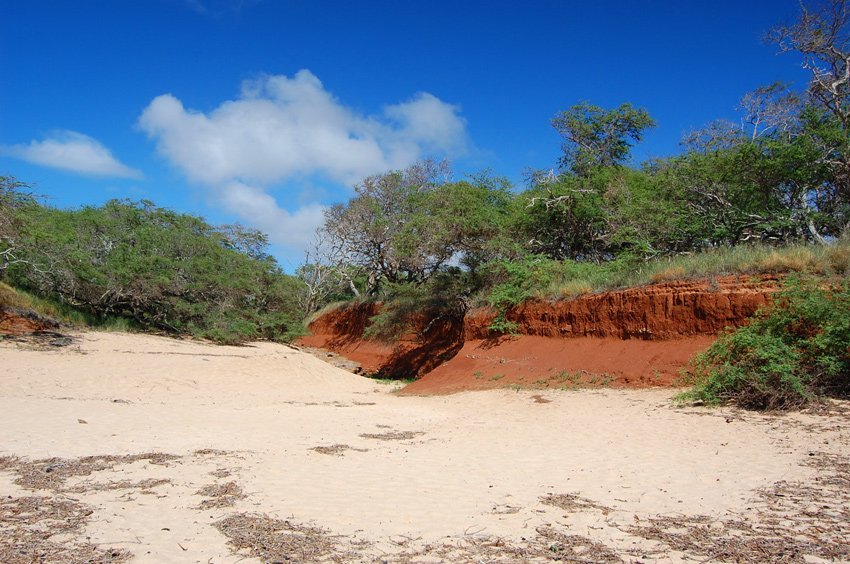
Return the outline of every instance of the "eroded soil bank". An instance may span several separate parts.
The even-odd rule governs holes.
[[[464,319],[419,323],[429,331],[409,334],[395,343],[378,343],[362,337],[379,305],[363,304],[344,307],[320,316],[310,326],[311,335],[300,340],[303,345],[328,349],[360,363],[364,371],[390,376],[418,378],[402,393],[423,394],[451,393],[465,390],[517,386],[528,388],[617,387],[675,386],[681,369],[698,352],[708,347],[722,330],[744,324],[760,307],[767,305],[780,283],[776,277],[730,276],[708,280],[673,281],[554,302],[532,300],[508,311],[505,318],[516,325],[516,335],[499,335],[488,328],[497,313],[485,307],[468,312]]]
[[[58,323],[52,320],[39,315],[32,311],[0,305],[0,336],[18,336],[35,334],[58,329]]]

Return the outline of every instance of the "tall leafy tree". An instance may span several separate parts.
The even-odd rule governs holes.
[[[29,185],[19,181],[15,178],[10,176],[0,176],[0,275],[12,265],[26,262],[19,249],[23,226],[20,216],[22,209],[35,206],[36,202],[30,191]]]
[[[821,149],[817,159],[830,167],[830,179],[819,195],[823,210],[828,210],[840,230],[846,232],[850,229],[850,135],[850,7],[847,0],[828,0],[811,7],[801,3],[800,18],[792,24],[776,26],[768,35],[783,51],[800,53],[803,57],[803,67],[810,72],[808,93],[815,106],[821,109],[824,115],[815,124],[811,119],[808,125],[812,141]],[[836,129],[841,132],[838,137],[833,133]]]
[[[482,178],[470,181],[448,182],[447,169],[438,163],[427,161],[406,169],[368,177],[355,188],[356,196],[347,203],[334,206],[326,214],[323,229],[328,238],[327,247],[340,250],[334,253],[340,269],[357,264],[366,274],[366,292],[375,295],[383,284],[422,283],[454,261],[466,260],[470,265],[480,261],[489,241],[498,233],[510,197],[507,182]]]
[[[631,146],[642,139],[644,132],[656,124],[647,111],[625,103],[614,109],[609,110],[583,102],[555,115],[551,124],[561,135],[564,141],[562,147],[564,153],[560,163],[562,167],[578,175],[587,175],[595,168],[621,165],[628,157]]]
[[[584,259],[598,261],[604,259],[606,227],[603,196],[605,188],[605,169],[595,169],[594,173],[583,176],[564,174],[532,178],[532,186],[519,197],[524,209],[516,216],[515,227],[529,251],[557,260],[568,259]]]

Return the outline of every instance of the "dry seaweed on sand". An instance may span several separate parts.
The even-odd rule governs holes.
[[[805,554],[814,554],[819,551],[812,541],[805,541],[787,536],[792,531],[779,527],[764,527],[737,520],[728,520],[713,522],[703,516],[665,516],[636,521],[638,525],[628,528],[627,532],[648,540],[659,541],[674,550],[701,556],[713,561],[752,562],[805,562]]]
[[[197,491],[195,494],[209,498],[203,501],[199,504],[198,509],[206,509],[228,507],[235,505],[236,501],[247,497],[239,485],[235,482],[231,481],[223,484],[212,484],[204,487]]]
[[[569,512],[576,512],[586,510],[600,510],[603,514],[607,514],[613,509],[599,504],[593,501],[575,494],[549,494],[540,498],[540,502]]]
[[[600,543],[579,535],[565,534],[557,531],[550,527],[542,527],[537,529],[538,536],[533,544],[535,551],[534,557],[548,557],[554,560],[570,562],[618,563],[623,561],[612,549]]]
[[[148,492],[152,489],[159,486],[172,483],[170,479],[155,479],[151,478],[135,482],[128,480],[101,482],[93,482],[87,481],[72,487],[63,488],[62,491],[68,493],[83,493],[124,489],[138,490],[144,492]]]
[[[360,434],[360,437],[370,439],[386,441],[401,440],[409,440],[424,434],[424,432],[418,431],[388,431],[383,433],[366,433]]]
[[[73,538],[79,535],[93,511],[86,505],[70,500],[31,496],[27,497],[11,497],[0,499],[0,562],[7,564],[30,564],[34,562],[73,564],[87,564],[128,561],[132,555],[123,549],[104,548]],[[65,536],[62,542],[52,537]]]
[[[343,456],[345,451],[350,450],[361,452],[366,452],[369,450],[367,449],[354,448],[346,444],[332,444],[334,445],[312,447],[308,450],[314,451],[321,454],[337,456]]]
[[[22,462],[21,458],[14,456],[10,456],[0,456],[0,471],[15,471]]]
[[[811,453],[808,463],[819,471],[810,485],[806,483],[781,481],[762,491],[754,502],[757,517],[748,522],[735,518],[720,518],[713,520],[705,516],[660,516],[636,521],[636,525],[625,528],[626,532],[645,539],[658,541],[673,549],[713,560],[740,562],[772,562],[803,563],[812,557],[833,561],[850,561],[850,485],[850,464],[845,457],[822,453]]]
[[[242,514],[231,515],[215,523],[214,526],[229,539],[228,543],[234,550],[266,562],[294,561],[299,562],[347,562],[357,555],[350,550],[346,551],[328,531],[315,527],[293,523],[287,520],[276,519],[262,514]]]
[[[438,560],[448,562],[501,562],[505,563],[551,561],[593,563],[618,563],[623,561],[611,548],[580,535],[565,534],[547,526],[538,528],[535,536],[514,542],[500,537],[482,536],[467,536],[454,542],[448,542],[440,544],[430,544],[393,555],[386,555],[379,561],[405,563]],[[406,547],[409,543],[399,544]]]
[[[396,543],[403,551],[395,553],[384,553],[374,562],[414,562],[439,560],[449,562],[512,562],[545,561],[614,563],[623,561],[613,550],[600,543],[579,535],[564,534],[550,527],[537,528],[536,536],[517,542],[511,542],[503,538],[484,536],[467,536],[454,542],[413,547],[410,539]],[[346,545],[326,530],[258,514],[235,514],[213,524],[225,535],[236,552],[268,562],[296,561],[301,562],[343,562],[372,559],[362,552],[370,546],[366,541],[349,541]]]
[[[0,458],[0,470],[14,471],[19,477],[14,481],[18,485],[31,490],[42,489],[51,490],[57,492],[62,491],[68,478],[79,476],[88,476],[95,472],[113,469],[116,465],[129,464],[139,461],[146,461],[152,464],[165,465],[180,457],[175,455],[159,453],[144,453],[132,455],[111,455],[89,456],[72,459],[53,458],[30,461],[15,457],[6,457]]]
[[[197,449],[193,454],[197,456],[225,456],[231,454],[231,452],[225,450],[210,448]]]

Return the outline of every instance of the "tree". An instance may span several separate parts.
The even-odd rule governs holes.
[[[799,116],[802,109],[802,101],[799,95],[790,91],[786,85],[780,82],[776,82],[767,86],[760,87],[744,95],[739,104],[739,109],[742,113],[741,124],[741,131],[745,132],[746,126],[750,127],[750,139],[754,140],[769,134],[786,134],[792,132],[796,128]]]
[[[622,169],[615,174],[611,174],[605,183],[603,198],[605,225],[604,241],[607,255],[642,260],[689,252],[701,246],[701,226],[690,208],[687,196],[680,185],[666,181],[665,176],[658,174],[655,166],[649,165],[639,169]]]
[[[808,168],[817,170],[818,174],[812,177],[804,201],[810,210],[811,218],[816,216],[823,236],[838,237],[850,231],[850,138],[847,131],[843,129],[838,119],[821,108],[810,106],[801,113],[801,125],[796,143],[807,147],[809,162],[803,164]],[[824,241],[821,235],[813,232],[816,239]]]
[[[804,56],[803,67],[810,72],[809,94],[838,119],[845,131],[850,131],[850,34],[848,28],[850,17],[847,0],[829,0],[816,9],[810,9],[801,3],[801,17],[795,24],[775,26],[767,36],[784,51],[796,51]]]
[[[511,245],[507,233],[514,197],[510,182],[502,177],[493,177],[486,171],[461,181],[444,183],[430,193],[428,206],[433,210],[432,217],[436,228],[442,232],[442,244],[446,245],[457,259],[474,274],[477,268],[484,263],[508,252]]]
[[[19,249],[21,233],[23,223],[20,216],[23,209],[36,205],[36,200],[29,191],[30,186],[10,176],[0,176],[0,275],[11,266],[16,264],[29,263],[22,256]]]
[[[564,137],[563,150],[564,154],[560,162],[561,166],[578,175],[586,175],[595,168],[621,165],[627,158],[632,144],[641,140],[646,129],[653,127],[655,123],[646,111],[626,103],[613,110],[607,110],[591,104],[582,103],[558,114],[552,119],[552,126]]]
[[[444,252],[436,256],[419,247],[422,252],[416,252],[418,243],[430,241],[435,235],[432,223],[423,220],[425,194],[434,188],[440,180],[450,175],[447,163],[428,160],[417,163],[405,169],[367,177],[355,187],[356,196],[347,203],[334,205],[325,214],[324,228],[330,239],[329,244],[338,250],[338,260],[363,267],[368,273],[367,292],[374,295],[382,280],[396,282],[421,280],[448,259]]]
[[[361,296],[356,281],[361,269],[356,266],[348,264],[342,256],[338,254],[339,248],[330,246],[327,241],[328,237],[324,229],[319,228],[312,247],[306,251],[304,263],[297,268],[296,276],[302,285],[298,298],[305,316],[310,315],[331,301]]]
[[[264,233],[256,229],[243,226],[237,223],[220,226],[215,229],[222,238],[222,245],[226,248],[236,251],[258,260],[270,260],[272,256],[268,255],[269,240],[268,236]]]
[[[592,173],[588,171],[588,176],[577,176],[566,174],[547,176],[535,175],[532,179],[532,186],[519,197],[524,204],[523,213],[517,214],[515,228],[522,236],[527,248],[531,253],[540,254],[555,260],[570,259],[603,260],[605,253],[605,211],[603,205],[604,181],[599,176],[611,169],[597,169]]]
[[[444,163],[425,161],[403,170],[368,177],[355,188],[356,196],[347,203],[334,206],[327,211],[323,228],[328,237],[327,245],[335,259],[334,264],[343,272],[352,267],[361,267],[366,276],[366,294],[375,295],[383,284],[421,284],[455,260],[465,261],[469,267],[485,259],[487,244],[498,232],[506,216],[510,195],[508,182],[498,179],[491,179],[485,175],[471,181],[447,182],[448,170]]]
[[[670,197],[685,205],[689,212],[683,227],[690,231],[695,248],[723,245],[735,245],[745,241],[760,241],[764,243],[786,243],[802,239],[823,241],[822,231],[825,227],[831,230],[826,211],[829,201],[823,188],[829,185],[830,171],[819,159],[820,152],[812,138],[808,123],[817,113],[809,107],[794,118],[795,126],[787,130],[776,128],[755,137],[743,134],[735,142],[711,151],[692,151],[684,155],[656,162],[654,168],[660,184]],[[659,205],[666,199],[659,196]]]
[[[731,149],[748,141],[754,141],[765,136],[781,134],[790,135],[799,129],[799,119],[804,106],[801,96],[789,90],[786,84],[776,82],[771,85],[760,87],[743,95],[737,108],[741,112],[740,125],[725,119],[714,120],[704,127],[688,133],[681,139],[681,144],[689,152],[709,153]]]
[[[192,334],[230,343],[259,338],[280,339],[292,334],[301,320],[296,298],[297,284],[294,278],[284,275],[272,259],[252,256],[255,246],[238,251],[222,241],[222,228],[216,228],[200,218],[163,209],[148,201],[136,202],[114,200],[100,206],[68,211],[35,204],[21,209],[18,218],[25,227],[16,242],[22,261],[7,268],[7,276],[16,285],[80,310],[96,319],[119,317],[130,319],[140,327],[181,334]],[[264,238],[254,234],[248,238],[254,241]],[[36,268],[40,264],[50,264],[50,269]]]
[[[688,152],[696,152],[705,154],[730,149],[738,145],[747,139],[741,127],[733,122],[723,119],[719,119],[711,122],[704,127],[690,132],[684,135],[680,143]]]
[[[818,160],[831,168],[829,184],[819,190],[822,201],[825,194],[832,195],[826,204],[838,226],[839,231],[850,231],[850,134],[850,24],[850,11],[847,0],[829,0],[812,9],[801,3],[801,12],[799,20],[793,24],[776,26],[767,36],[786,52],[797,52],[803,55],[803,67],[811,73],[808,88],[809,97],[827,114],[819,118],[820,123],[808,129],[816,134],[811,139],[816,143],[823,143]],[[825,129],[829,129],[833,119],[843,133],[838,140],[831,134],[823,135]]]

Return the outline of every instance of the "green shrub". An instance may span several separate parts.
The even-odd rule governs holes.
[[[696,384],[693,390],[682,395],[682,399],[702,401],[710,405],[733,403],[745,408],[767,410],[780,410],[797,408],[818,397],[847,397],[850,393],[850,281],[830,285],[819,279],[791,279],[783,291],[776,296],[773,306],[759,313],[749,325],[724,335],[696,359],[688,377]]]
[[[461,320],[465,314],[468,306],[468,281],[458,268],[437,273],[421,284],[403,283],[385,283],[381,297],[383,301],[378,314],[370,318],[370,324],[364,332],[364,338],[382,342],[393,342],[409,332],[416,332],[419,338],[425,337],[428,332],[442,323]]]
[[[560,265],[560,261],[554,261],[538,255],[530,255],[514,261],[502,260],[492,262],[486,265],[485,276],[489,280],[491,285],[485,301],[496,311],[496,316],[488,328],[499,333],[513,333],[516,329],[516,325],[505,318],[507,311],[512,307],[520,304],[533,296],[536,289],[547,286],[552,283],[554,269]]]
[[[301,313],[297,298],[301,283],[284,273],[265,252],[267,241],[263,234],[240,226],[215,227],[195,216],[173,212],[148,202],[115,201],[99,206],[66,211],[36,204],[14,209],[19,228],[16,240],[16,256],[23,260],[0,272],[11,284],[32,294],[34,303],[41,301],[60,315],[88,325],[120,329],[131,327],[177,334],[190,334],[224,343],[237,343],[260,338],[280,340],[295,336],[301,329]]]

